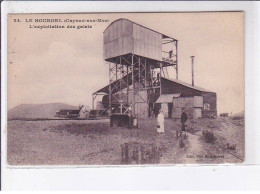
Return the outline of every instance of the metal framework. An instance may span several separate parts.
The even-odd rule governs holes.
[[[109,66],[109,112],[112,113],[130,114],[133,116],[138,117],[138,113],[137,106],[138,103],[145,103],[149,104],[151,96],[156,93],[161,95],[161,77],[169,77],[169,74],[167,68],[172,66],[176,72],[176,79],[178,79],[178,65],[177,46],[178,42],[174,39],[169,40],[165,40],[164,44],[173,44],[175,49],[169,52],[163,52],[167,54],[167,56],[162,58],[162,61],[157,61],[144,57],[132,54],[121,56],[111,59],[107,62]]]

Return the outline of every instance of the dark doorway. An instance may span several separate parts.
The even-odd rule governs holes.
[[[173,104],[172,103],[168,103],[168,117],[171,118],[172,118],[172,114]]]

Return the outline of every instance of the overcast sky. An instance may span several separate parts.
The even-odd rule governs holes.
[[[195,55],[195,85],[199,86],[217,93],[217,103],[218,113],[225,112],[239,112],[244,109],[244,14],[240,12],[224,13],[202,13],[136,14],[65,14],[49,15],[45,14],[25,15],[10,15],[8,26],[8,109],[20,104],[35,103],[52,103],[57,102],[75,105],[83,104],[91,106],[92,99],[91,94],[102,87],[108,84],[108,67],[103,61],[103,32],[110,23],[119,18],[126,18],[179,40],[178,46],[179,70],[179,79],[191,83],[191,67],[190,56]],[[29,24],[23,21],[30,18],[69,19],[108,19],[109,22],[97,23],[87,23],[94,28],[76,29],[35,29],[29,28]],[[66,23],[31,23],[35,25],[69,25]],[[19,18],[21,22],[13,22]],[[82,23],[74,23],[74,25],[82,25]]]

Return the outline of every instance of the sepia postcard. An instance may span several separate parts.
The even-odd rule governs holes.
[[[244,119],[245,115],[244,42],[244,12],[189,12],[185,13],[108,13],[54,14],[8,14],[8,45],[7,86],[8,111],[7,134],[7,163],[11,166],[80,165],[155,165],[243,163],[245,159],[245,130]]]

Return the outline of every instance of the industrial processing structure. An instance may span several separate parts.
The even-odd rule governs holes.
[[[163,109],[166,117],[180,118],[181,108],[186,108],[187,112],[190,117],[213,116],[217,116],[216,105],[216,93],[182,82],[178,80],[178,41],[174,38],[148,28],[126,19],[118,19],[111,23],[105,30],[103,36],[103,54],[104,60],[107,64],[109,69],[109,84],[103,88],[93,93],[93,105],[96,96],[101,95],[103,96],[102,104],[110,115],[128,115],[134,117],[149,117],[157,114],[159,109]],[[168,68],[173,68],[176,73],[176,79],[169,79]]]

